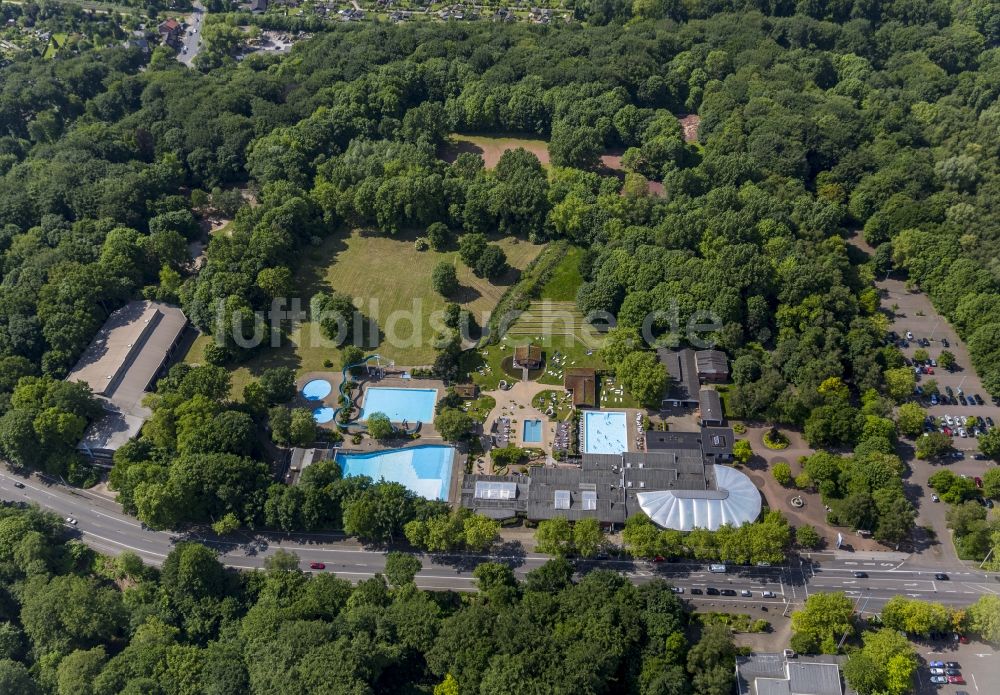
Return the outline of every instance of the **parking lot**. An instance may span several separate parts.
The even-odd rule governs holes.
[[[929,415],[939,419],[949,415],[963,420],[969,416],[990,417],[996,424],[1000,424],[1000,406],[996,405],[982,386],[979,378],[971,366],[968,350],[947,321],[936,312],[926,294],[908,291],[901,280],[891,279],[876,284],[883,292],[882,306],[887,308],[895,306],[896,317],[889,327],[904,339],[908,332],[914,336],[907,346],[901,348],[905,356],[912,361],[915,351],[923,347],[935,361],[943,350],[947,350],[956,356],[956,367],[951,371],[939,367],[933,369],[934,373],[919,375],[917,382],[918,386],[934,379],[943,395],[948,387],[957,396],[959,388],[967,396],[979,395],[983,401],[983,405],[951,404],[932,405],[925,397],[922,403]],[[977,439],[967,431],[968,436],[964,438],[953,434],[954,448],[972,454],[978,451]],[[916,342],[924,338],[931,342],[926,348]],[[942,339],[948,341],[948,347],[943,346]]]
[[[917,675],[917,695],[956,695],[963,692],[973,695],[991,695],[998,692],[997,683],[1000,683],[1000,655],[994,654],[994,649],[988,644],[976,642],[961,644],[949,640],[931,643],[918,643],[914,645],[920,658],[920,664]],[[936,684],[930,682],[931,675],[928,664],[933,661],[957,662],[965,684]]]

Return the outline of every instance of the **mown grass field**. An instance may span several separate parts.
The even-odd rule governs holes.
[[[468,152],[480,155],[483,159],[488,170],[494,168],[502,155],[505,151],[522,148],[535,154],[543,165],[548,165],[550,161],[547,141],[539,138],[529,138],[513,136],[496,136],[453,134],[449,137],[450,143],[444,147],[441,153],[441,158],[447,161],[453,161],[461,153]]]
[[[435,357],[434,340],[437,333],[431,323],[431,314],[444,310],[447,300],[433,291],[431,279],[433,268],[441,261],[454,262],[461,287],[453,299],[472,312],[481,325],[508,286],[516,281],[520,273],[540,252],[543,246],[512,238],[490,239],[505,251],[512,270],[494,283],[477,277],[458,259],[457,251],[417,251],[414,242],[416,235],[385,236],[355,231],[328,239],[322,246],[305,252],[301,265],[295,269],[298,288],[303,308],[308,307],[310,297],[318,292],[341,291],[356,299],[362,313],[376,320],[386,339],[369,348],[401,366],[430,365]],[[341,352],[322,338],[315,323],[303,323],[299,330],[285,337],[280,347],[264,349],[233,373],[234,396],[241,394],[243,386],[264,369],[275,366],[290,366],[301,372],[329,369],[323,365],[329,360],[339,370]],[[209,338],[203,335],[197,340],[185,360],[199,362]],[[393,333],[398,340],[387,339]]]

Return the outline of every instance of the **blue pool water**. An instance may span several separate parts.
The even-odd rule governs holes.
[[[312,412],[315,421],[320,424],[324,424],[333,420],[335,411],[333,408],[327,407],[317,407]]]
[[[330,382],[323,379],[315,379],[306,383],[302,390],[302,396],[307,400],[315,401],[322,400],[331,393],[332,389]]]
[[[627,450],[627,433],[626,414],[622,412],[611,412],[595,411],[585,413],[585,438],[584,449],[585,453],[612,454],[618,454]]]
[[[422,497],[433,500],[447,500],[451,476],[454,453],[454,448],[447,446],[428,445],[381,451],[369,454],[337,453],[336,460],[341,467],[344,476],[368,476],[377,481],[381,479],[392,482],[398,482]]]
[[[523,424],[523,441],[526,443],[537,443],[542,441],[542,421],[537,419],[535,420],[525,420]]]
[[[434,417],[434,409],[437,398],[437,389],[420,389],[373,387],[367,389],[365,393],[362,412],[360,419],[365,421],[371,413],[378,412],[385,413],[392,422],[401,422],[405,420],[412,425],[416,422],[432,422]]]

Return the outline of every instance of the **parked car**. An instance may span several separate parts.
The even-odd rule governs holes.
[[[65,518],[65,523],[66,523],[70,525],[74,525],[74,526],[78,524],[78,522],[73,516],[69,516]]]
[[[981,477],[977,476],[975,478],[974,476],[974,481],[977,487],[981,489],[983,486],[983,482]]]
[[[684,588],[682,587],[677,587],[675,586],[671,588],[674,594],[683,594],[684,592]]]
[[[944,417],[946,422],[949,426],[954,424],[954,420],[952,416],[950,414],[946,414]]]
[[[932,359],[929,360],[930,364],[932,367],[936,367],[938,366],[936,360],[932,358]]]
[[[930,669],[930,674],[932,675],[939,676],[944,675],[944,669],[939,667],[935,667]]]
[[[690,591],[691,595],[702,595],[703,593],[702,589],[696,587],[692,587]]]
[[[706,595],[719,595],[719,590],[713,587],[707,587],[705,591]]]
[[[945,581],[949,580],[949,576],[947,574],[943,573],[937,573],[936,572],[935,577],[936,580]]]
[[[775,598],[775,593],[771,591],[765,591],[763,592],[762,593],[762,597],[765,598]]]
[[[944,668],[944,662],[937,660],[929,662],[929,666],[933,668]]]
[[[930,399],[931,405],[938,405],[939,401],[937,394],[932,394]]]
[[[930,677],[930,682],[936,684],[946,684],[948,681],[947,677],[942,675],[935,675]]]
[[[961,668],[959,662],[950,661],[949,662],[945,662],[943,666],[946,668],[955,669],[959,669]]]
[[[975,399],[971,396],[967,396],[966,399],[966,403],[971,406],[975,406],[977,404],[976,403]]]
[[[956,451],[951,454],[951,458],[958,459],[964,459],[966,454],[962,451]]]
[[[981,453],[977,453],[973,455],[974,460],[987,460],[987,456]]]
[[[945,675],[952,676],[960,676],[961,674],[959,670],[954,668],[946,668],[945,671]]]
[[[938,503],[940,500],[939,496],[936,494],[932,494],[931,497],[932,501],[936,503]]]
[[[946,385],[945,390],[946,393],[949,397],[953,395],[953,391],[951,387]]]
[[[951,675],[947,677],[947,682],[951,684],[963,684],[967,683],[961,675]]]
[[[941,340],[942,346],[946,348],[951,346],[949,342],[946,338],[942,338]]]
[[[992,509],[994,506],[994,502],[989,498],[984,498],[984,506],[988,509]]]
[[[913,340],[913,334],[911,331],[907,331],[906,334],[906,338],[909,340]]]
[[[321,562],[314,562],[310,564],[310,569],[317,570],[321,570],[325,569],[325,564]]]
[[[992,418],[988,415],[985,419],[986,424],[991,428],[994,426],[994,422]]]
[[[744,597],[750,597],[752,596],[752,592],[750,590],[744,589],[740,591],[740,595]]]
[[[985,403],[984,402],[980,394],[979,395],[978,393],[973,395],[973,397],[977,405],[982,405]]]
[[[934,372],[934,368],[932,366],[928,366],[924,368],[926,374],[932,375],[936,372]]]
[[[723,589],[719,592],[724,596],[736,596],[737,594],[736,590],[730,589]]]
[[[966,431],[964,427],[960,427],[958,431],[960,437],[965,438],[968,436]]]

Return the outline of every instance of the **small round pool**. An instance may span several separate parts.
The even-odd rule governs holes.
[[[328,423],[333,420],[335,411],[333,408],[327,407],[320,407],[313,410],[312,413],[315,421],[320,424]]]
[[[302,396],[307,400],[315,401],[324,399],[332,392],[332,386],[329,381],[322,379],[315,379],[306,383],[302,389]]]

